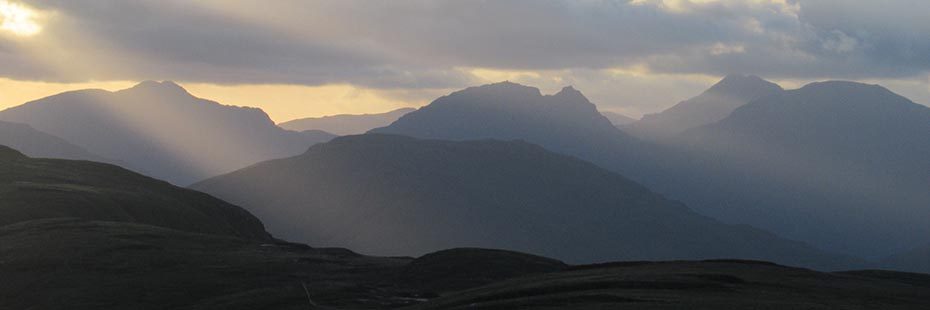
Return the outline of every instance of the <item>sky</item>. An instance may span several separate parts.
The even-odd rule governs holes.
[[[192,94],[226,104],[261,107],[278,123],[296,118],[344,113],[376,113],[407,106],[421,106],[442,95],[465,87],[507,80],[541,88],[547,94],[572,84],[602,109],[634,116],[657,112],[699,93],[728,73],[754,74],[793,89],[811,81],[838,79],[880,84],[921,104],[930,104],[930,0],[861,1],[857,0],[549,0],[408,0],[386,1],[350,0],[315,1],[311,0],[137,0],[0,0],[0,109],[64,91],[85,88],[122,89],[144,80],[173,80],[188,89]]]

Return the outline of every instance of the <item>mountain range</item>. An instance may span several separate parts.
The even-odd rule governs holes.
[[[27,124],[38,130],[56,136],[98,155],[119,163],[132,170],[177,184],[186,185],[198,180],[240,168],[259,161],[299,154],[313,144],[331,139],[334,135],[320,131],[293,132],[277,127],[261,109],[229,106],[194,97],[176,83],[146,81],[128,89],[112,92],[101,90],[84,90],[67,92],[33,101],[0,112],[0,120]]]
[[[320,130],[338,135],[351,135],[364,133],[372,129],[387,126],[402,116],[417,109],[412,108],[402,108],[383,113],[373,114],[344,114],[327,116],[321,117],[297,119],[278,124],[282,128],[295,131]]]
[[[876,259],[888,253],[898,252],[925,241],[930,229],[923,219],[930,218],[930,159],[930,135],[922,134],[930,131],[930,108],[915,103],[880,86],[849,82],[833,81],[809,84],[799,89],[759,99],[734,110],[730,116],[718,122],[691,130],[673,139],[677,151],[687,155],[692,162],[687,166],[676,166],[683,176],[659,186],[704,213],[724,221],[745,223],[771,230],[790,238],[801,238],[829,249]]]
[[[659,113],[644,115],[642,119],[624,128],[625,131],[643,139],[660,141],[677,135],[690,129],[714,123],[724,119],[735,109],[759,98],[780,93],[784,90],[778,85],[765,80],[757,76],[747,75],[728,75],[696,97],[683,101]]]
[[[801,243],[781,239],[769,233],[745,226],[727,225],[695,213],[682,204],[664,198],[621,176],[575,158],[550,152],[538,146],[518,141],[473,141],[461,142],[417,139],[399,136],[369,134],[343,137],[311,147],[309,151],[297,157],[268,161],[191,186],[244,207],[264,220],[272,233],[287,239],[325,246],[346,246],[366,254],[385,255],[416,255],[456,246],[500,248],[536,254],[578,263],[629,260],[701,259],[728,257],[769,260],[818,268],[846,268],[854,261],[822,253]]]
[[[752,78],[730,76],[713,87],[715,97],[736,98],[760,88],[777,93],[760,97],[735,109],[716,123],[701,126],[662,140],[641,140],[613,127],[579,91],[568,88],[554,95],[541,95],[537,89],[510,83],[491,84],[455,92],[404,116],[391,125],[371,131],[423,138],[455,140],[492,139],[522,139],[559,153],[575,156],[626,176],[650,189],[728,223],[744,223],[767,229],[790,239],[805,241],[823,249],[874,259],[912,247],[922,240],[928,226],[918,222],[927,217],[929,200],[927,191],[927,135],[917,134],[928,131],[927,109],[881,87],[849,82],[814,83],[798,90],[783,91],[776,85]],[[691,110],[700,108],[702,100],[687,101]],[[753,85],[744,93],[737,85]],[[732,89],[733,95],[720,94]]]

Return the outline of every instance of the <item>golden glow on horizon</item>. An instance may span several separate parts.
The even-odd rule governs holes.
[[[277,123],[299,118],[339,114],[380,113],[403,107],[418,107],[426,104],[434,98],[426,97],[422,99],[404,99],[402,91],[364,89],[348,85],[305,86],[289,85],[220,85],[201,83],[181,83],[193,96],[215,101],[225,105],[260,107]],[[22,81],[0,78],[0,110],[20,105],[27,102],[68,91],[84,89],[102,89],[113,91],[129,88],[138,83],[134,81],[111,81],[76,83],[56,83],[33,81]],[[436,96],[452,91],[448,90],[426,91],[430,93],[436,92]]]
[[[215,101],[227,105],[258,107],[265,111],[275,122],[279,123],[300,118],[340,114],[357,114],[385,112],[399,108],[408,107],[417,107],[427,104],[428,100],[405,100],[392,96],[391,91],[366,89],[344,84],[340,85],[307,86],[293,85],[224,85],[193,83],[186,83],[181,85],[195,96]]]
[[[4,0],[0,0],[0,30],[6,31],[18,36],[32,36],[37,34],[43,29],[36,20],[36,15],[35,11],[22,4]]]
[[[0,78],[0,110],[19,105],[34,100],[53,95],[63,92],[75,90],[95,88],[113,91],[128,88],[137,83],[129,81],[117,81],[74,83],[58,83],[35,81],[22,81]]]

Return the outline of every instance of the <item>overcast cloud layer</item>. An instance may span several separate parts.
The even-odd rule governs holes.
[[[0,75],[17,79],[60,81],[166,79],[193,82],[224,83],[264,83],[314,85],[344,83],[373,88],[456,88],[476,83],[471,67],[504,70],[546,70],[581,80],[615,69],[678,75],[687,74],[718,76],[730,73],[750,73],[773,79],[888,79],[926,81],[930,67],[930,0],[870,1],[824,0],[774,1],[647,1],[570,0],[554,1],[520,0],[468,1],[369,1],[357,0],[311,1],[153,0],[149,1],[89,0],[40,0],[24,2],[42,12],[43,34],[29,39],[0,36]]]

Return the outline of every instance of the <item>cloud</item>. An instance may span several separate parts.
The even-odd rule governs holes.
[[[466,86],[482,80],[467,67],[510,71],[591,72],[643,66],[653,73],[719,75],[730,73],[751,73],[773,78],[924,78],[930,70],[930,25],[923,12],[930,11],[930,2],[913,0],[887,1],[795,0],[714,1],[656,0],[615,1],[589,0],[364,1],[360,0],[318,1],[149,0],[131,1],[90,0],[86,1],[40,0],[29,3],[46,16],[42,34],[28,40],[0,40],[0,75],[14,78],[63,81],[163,79],[224,84],[297,84],[304,85],[349,84],[373,88],[435,89]]]

